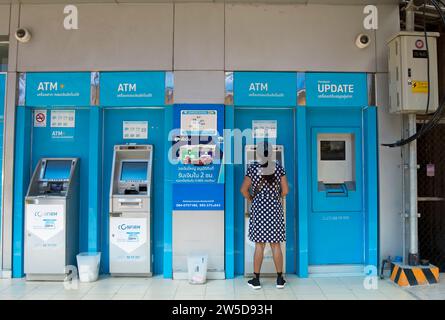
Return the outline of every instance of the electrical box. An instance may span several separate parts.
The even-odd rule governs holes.
[[[428,42],[426,44],[424,32],[400,32],[388,41],[389,51],[389,79],[390,113],[416,113],[421,114],[426,112],[428,100],[428,92],[430,92],[428,113],[436,111],[439,103],[438,94],[438,75],[437,52],[437,39],[440,33],[427,33]],[[429,80],[428,77],[428,51],[429,53]]]

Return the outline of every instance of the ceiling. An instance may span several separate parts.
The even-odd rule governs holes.
[[[282,4],[318,4],[341,5],[357,5],[380,4],[396,4],[400,2],[400,0],[0,0],[0,4],[20,3],[27,4],[64,4],[69,3],[73,4],[80,3],[170,3],[174,2],[178,3],[195,2],[215,2],[238,3],[259,3]]]

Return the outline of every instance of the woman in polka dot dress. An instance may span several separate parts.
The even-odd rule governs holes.
[[[267,150],[272,147],[265,147],[264,154],[265,160],[256,163],[249,166],[241,188],[241,192],[246,199],[251,202],[251,213],[249,221],[249,240],[255,242],[254,265],[254,271],[255,277],[247,283],[254,289],[260,289],[261,287],[259,279],[261,266],[263,260],[265,245],[270,242],[277,274],[277,288],[284,288],[285,281],[282,275],[283,265],[283,257],[281,249],[281,242],[285,242],[285,224],[284,213],[282,203],[282,198],[288,194],[289,189],[284,168],[279,164],[274,161],[267,161],[268,155]]]

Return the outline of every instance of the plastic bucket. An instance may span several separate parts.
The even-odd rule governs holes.
[[[190,256],[187,258],[188,268],[188,277],[189,283],[194,284],[202,284],[206,283],[208,256],[206,255],[197,255],[195,256]]]
[[[78,266],[79,278],[80,282],[95,282],[98,278],[101,253],[99,252],[84,252],[77,255],[77,262]]]

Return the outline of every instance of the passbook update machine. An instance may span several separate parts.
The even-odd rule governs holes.
[[[64,280],[69,269],[65,268],[69,265],[76,265],[76,255],[78,251],[79,190],[79,158],[44,158],[39,161],[32,177],[25,200],[25,245],[24,268],[27,280]]]
[[[110,256],[110,273],[114,276],[152,276],[151,225],[151,192],[153,145],[115,145],[114,150],[113,165],[110,189],[110,226],[109,230]]]
[[[349,191],[353,191],[356,189],[354,173],[354,142],[353,144],[354,137],[350,134],[319,134],[317,139],[318,149],[319,149],[317,162],[318,172],[318,191],[325,193],[327,197],[347,197]]]

